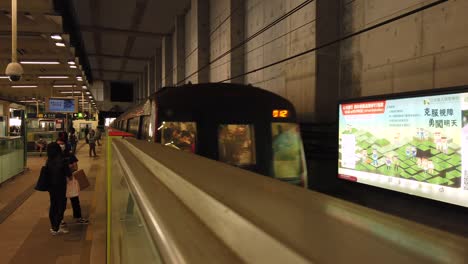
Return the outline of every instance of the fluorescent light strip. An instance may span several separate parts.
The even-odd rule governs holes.
[[[68,64],[70,65],[74,65],[77,64],[73,61],[68,61]]]
[[[39,86],[35,85],[12,85],[11,88],[36,88]]]
[[[68,67],[76,69],[78,67],[75,65],[71,65]]]
[[[39,79],[67,79],[70,77],[66,76],[38,76]]]
[[[55,40],[62,40],[62,37],[61,36],[57,34],[53,34],[52,36],[51,34],[51,38]]]
[[[83,89],[87,89],[87,86],[83,85],[82,88]]]
[[[60,47],[65,47],[65,44],[61,42],[58,42],[54,44],[57,46]]]
[[[20,61],[20,64],[24,64],[39,65],[56,65],[61,63],[57,61]]]
[[[9,77],[7,76],[0,76],[0,79],[9,79]]]
[[[68,88],[77,87],[74,85],[69,84],[70,85],[53,85],[54,88]]]
[[[60,91],[61,94],[81,94],[81,92],[77,91]]]

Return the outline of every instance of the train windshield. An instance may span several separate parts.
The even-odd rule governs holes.
[[[196,149],[196,141],[197,131],[195,122],[162,122],[161,127],[157,129],[161,131],[161,143],[164,145],[188,152],[195,153]]]
[[[292,123],[272,123],[272,136],[273,158],[273,167],[274,177],[277,178],[287,180],[301,177],[301,179],[305,177],[304,153],[298,124]]]
[[[255,146],[254,142],[255,142],[253,125],[243,124],[224,124],[219,126],[218,131],[218,146],[219,160],[232,165],[242,167],[248,167],[256,164]]]

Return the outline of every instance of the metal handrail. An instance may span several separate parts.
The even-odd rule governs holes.
[[[162,146],[129,139],[113,141],[114,155],[124,168],[127,181],[152,238],[166,263],[346,263],[352,261],[387,263],[465,263],[468,258],[468,239],[376,211],[315,192],[310,191],[208,159]]]

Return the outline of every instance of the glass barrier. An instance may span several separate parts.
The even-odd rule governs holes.
[[[142,221],[141,214],[137,206],[135,206],[133,198],[130,193],[128,186],[123,174],[123,170],[118,160],[114,159],[113,163],[112,178],[112,213],[111,228],[112,232],[111,247],[111,251],[118,254],[111,254],[111,263],[163,263],[152,241],[148,231]]]
[[[0,138],[0,183],[1,183],[20,173],[24,170],[24,154],[23,137],[13,137],[11,138]]]
[[[141,213],[132,196],[130,193],[129,187],[125,178],[124,171],[118,159],[112,159],[111,164],[112,168],[111,172],[110,193],[111,202],[109,210],[111,211],[110,228],[111,232],[110,241],[108,241],[108,250],[110,250],[108,258],[108,263],[153,263],[158,264],[163,262],[158,251],[151,238],[142,218]]]

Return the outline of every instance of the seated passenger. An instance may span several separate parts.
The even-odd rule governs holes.
[[[40,153],[40,158],[42,155],[42,153],[45,148],[46,148],[47,144],[47,143],[42,137],[38,137],[40,138],[35,142],[36,146],[36,149],[38,149]]]

